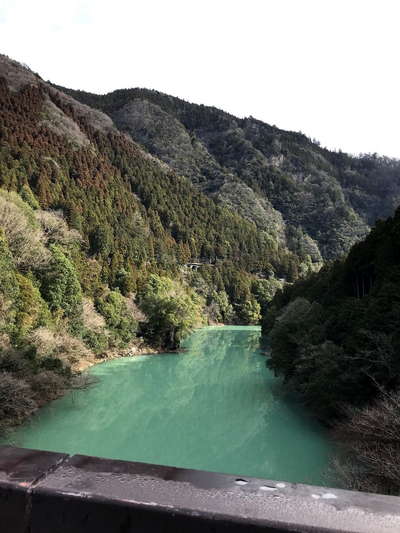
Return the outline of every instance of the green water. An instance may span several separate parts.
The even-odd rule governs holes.
[[[301,409],[286,398],[280,383],[265,367],[265,357],[258,351],[260,332],[258,327],[228,326],[202,329],[193,333],[185,343],[186,352],[181,354],[167,354],[116,360],[95,366],[89,372],[99,380],[93,387],[85,391],[75,391],[43,408],[33,420],[13,433],[10,441],[18,446],[172,465],[281,480],[326,484],[327,480],[324,474],[332,450],[322,428],[311,420]]]

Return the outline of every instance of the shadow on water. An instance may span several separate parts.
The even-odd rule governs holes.
[[[194,468],[244,475],[321,484],[325,482],[324,474],[332,449],[324,430],[314,422],[284,393],[280,382],[265,367],[265,357],[259,349],[260,330],[256,327],[228,326],[198,329],[184,342],[185,353],[138,357],[116,360],[93,367],[90,372],[99,382],[89,390],[71,393],[47,406],[28,424],[18,429],[12,436],[12,442],[21,446]]]

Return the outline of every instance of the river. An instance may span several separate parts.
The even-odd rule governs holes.
[[[265,367],[265,356],[259,352],[260,329],[256,327],[227,326],[203,328],[194,332],[184,343],[185,353],[142,356],[115,360],[92,367],[88,372],[99,381],[88,390],[74,391],[44,407],[26,424],[15,431],[8,440],[13,444],[24,447],[170,465],[280,480],[311,483],[323,485],[329,483],[326,473],[332,449],[324,429],[308,417],[299,406],[287,398],[280,382]]]

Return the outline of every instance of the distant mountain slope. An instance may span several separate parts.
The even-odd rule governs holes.
[[[189,178],[197,188],[229,206],[246,218],[255,222],[260,229],[273,230],[296,252],[307,252],[315,262],[321,258],[332,259],[346,253],[353,244],[365,236],[377,218],[391,215],[400,202],[400,161],[373,156],[353,157],[343,153],[331,152],[310,141],[304,134],[284,131],[252,118],[239,119],[216,108],[193,104],[158,92],[144,89],[118,90],[103,96],[67,89],[62,89],[80,101],[108,114],[119,129],[127,133],[136,141],[179,173]]]

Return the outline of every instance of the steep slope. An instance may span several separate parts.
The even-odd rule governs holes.
[[[121,90],[102,96],[72,90],[63,89],[77,99],[108,114],[114,121],[116,126],[192,182],[201,191],[236,210],[244,217],[255,222],[260,229],[273,230],[296,252],[310,254],[313,261],[338,257],[347,252],[353,244],[366,235],[370,227],[378,217],[386,217],[393,213],[400,200],[400,162],[374,156],[355,157],[326,150],[299,133],[287,132],[252,118],[240,119],[215,108],[192,104],[158,92],[141,89]]]
[[[333,415],[343,415],[343,405],[350,404],[358,406],[369,404],[383,391],[390,392],[400,387],[400,220],[400,208],[392,218],[379,222],[364,241],[354,245],[346,259],[322,270],[308,279],[290,286],[276,296],[264,317],[263,330],[265,334],[269,333],[272,351],[269,365],[299,391],[314,410],[329,421]]]
[[[176,349],[184,336],[194,327],[210,320],[258,323],[261,302],[270,297],[279,283],[275,276],[295,276],[300,262],[296,255],[288,251],[273,231],[258,231],[257,226],[226,207],[219,205],[195,188],[190,181],[150,154],[117,128],[109,116],[78,101],[48,84],[26,67],[4,56],[0,57],[0,431],[20,423],[40,406],[80,383],[75,380],[78,372],[98,359],[139,350],[144,339],[155,348]],[[194,261],[196,270],[189,270]]]
[[[251,283],[258,275],[295,278],[305,258],[288,251],[273,219],[260,231],[255,224],[228,207],[217,203],[164,163],[150,154],[115,126],[109,115],[80,102],[45,82],[27,68],[4,56],[0,56],[1,145],[0,158],[0,186],[18,192],[27,190],[36,198],[43,209],[62,210],[70,226],[82,234],[87,255],[100,265],[102,280],[126,293],[140,288],[141,279],[151,272],[176,274],[184,264],[200,262],[199,276],[206,280],[207,289],[201,289],[211,306],[213,290],[226,292],[231,303],[242,307],[251,299]],[[196,277],[194,273],[187,276],[191,284]],[[278,213],[276,225],[280,225]],[[260,211],[264,208],[260,200]]]
[[[365,240],[353,246],[346,260],[337,262],[302,282],[298,282],[276,295],[263,319],[263,330],[271,350],[267,365],[283,378],[288,386],[298,392],[307,405],[332,428],[332,435],[341,447],[334,462],[338,476],[347,488],[378,493],[400,494],[400,311],[400,207],[392,218],[379,222]]]

